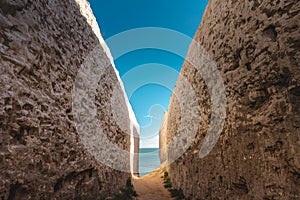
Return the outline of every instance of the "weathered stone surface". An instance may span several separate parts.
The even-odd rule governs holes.
[[[300,84],[300,49],[300,4],[299,0],[259,1],[246,0],[242,1],[230,0],[226,1],[216,0],[210,0],[201,24],[195,36],[195,40],[199,42],[208,52],[216,63],[224,80],[227,98],[227,115],[223,131],[213,151],[203,159],[199,159],[199,150],[206,132],[209,126],[210,108],[211,104],[208,91],[202,78],[187,61],[182,68],[181,75],[187,78],[196,92],[201,108],[201,120],[196,139],[186,153],[174,163],[169,166],[169,172],[174,188],[182,189],[186,197],[193,199],[300,199],[300,104],[299,92]],[[179,105],[174,95],[170,103],[167,120],[161,130],[161,147],[165,146],[176,133],[181,119]],[[164,162],[170,152],[162,152],[161,158]],[[180,80],[176,85],[175,89],[181,86]],[[194,49],[190,49],[188,55],[193,54]]]
[[[136,128],[134,128],[133,131],[134,135],[133,133],[133,138],[130,140],[134,142],[134,144],[135,145],[131,146],[132,150],[131,152],[134,154],[131,154],[132,158],[131,163],[132,161],[132,169],[131,169],[133,174],[138,177],[139,177],[139,151],[140,147],[139,142],[140,144],[139,134],[139,130]]]
[[[0,131],[0,199],[100,199],[117,191],[126,184],[126,180],[130,177],[129,173],[116,171],[98,162],[81,144],[74,123],[72,109],[72,94],[73,84],[78,71],[86,56],[97,46],[102,45],[102,51],[101,56],[111,59],[108,50],[101,37],[99,28],[87,1],[83,0],[54,0],[50,1],[16,0],[0,0]],[[114,87],[122,88],[112,63],[99,82],[99,94],[95,100],[98,110],[98,118],[104,131],[110,139],[122,149],[129,151],[130,145],[130,133],[123,130],[130,130],[130,122],[125,97],[120,97],[120,107],[127,111],[121,115],[127,117],[127,129],[121,129],[112,117],[113,113],[112,108],[108,106]]]

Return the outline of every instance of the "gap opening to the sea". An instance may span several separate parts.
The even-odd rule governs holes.
[[[160,165],[159,150],[159,148],[140,148],[139,151],[139,174],[140,176],[144,176],[150,173]]]

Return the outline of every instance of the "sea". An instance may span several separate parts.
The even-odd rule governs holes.
[[[139,172],[140,176],[143,176],[148,174],[158,167],[160,165],[159,152],[159,148],[140,148],[139,153]]]

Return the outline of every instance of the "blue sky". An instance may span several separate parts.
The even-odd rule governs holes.
[[[158,132],[164,112],[168,109],[169,101],[185,56],[192,38],[199,25],[208,0],[191,0],[187,1],[177,0],[109,0],[89,0],[90,3],[99,25],[103,36],[107,43],[114,58],[116,66],[124,83],[125,89],[138,121],[141,127],[141,147],[158,147]],[[185,39],[181,34],[188,36]],[[148,43],[156,45],[151,46],[147,45]],[[119,52],[122,48],[125,52]],[[147,29],[142,27],[153,27]]]

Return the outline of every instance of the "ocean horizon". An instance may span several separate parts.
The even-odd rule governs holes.
[[[159,152],[159,148],[140,148],[139,151],[139,173],[141,177],[150,173],[160,165]]]

